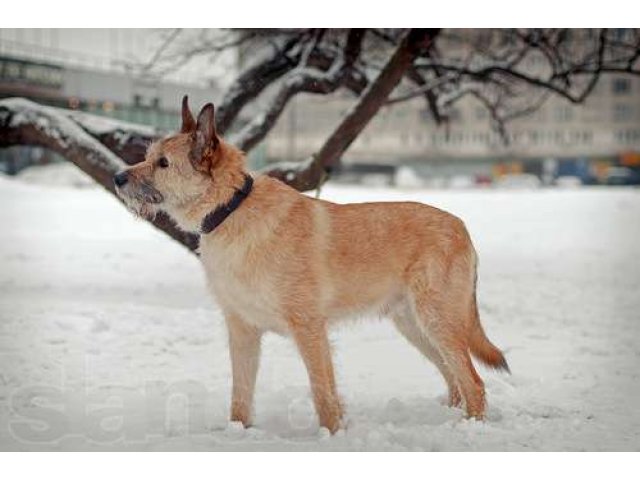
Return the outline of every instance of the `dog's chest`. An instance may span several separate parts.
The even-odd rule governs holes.
[[[281,333],[286,333],[287,329],[286,323],[282,317],[274,279],[270,273],[272,269],[268,266],[266,258],[252,256],[239,249],[232,249],[225,251],[213,248],[207,248],[204,244],[201,253],[201,257],[213,295],[222,308],[241,316],[243,320],[263,330],[269,330]]]

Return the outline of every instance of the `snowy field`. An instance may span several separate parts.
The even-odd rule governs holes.
[[[218,307],[209,298],[197,258],[143,222],[136,220],[113,198],[99,189],[29,183],[2,177],[0,185],[0,450],[640,450],[640,258],[640,191],[607,189],[516,191],[404,191],[326,186],[322,197],[340,202],[408,199],[426,202],[453,212],[465,219],[480,254],[479,300],[482,319],[490,338],[505,351],[513,373],[512,377],[479,368],[487,386],[488,420],[483,423],[463,419],[462,411],[441,405],[445,388],[434,367],[409,346],[386,320],[348,324],[332,332],[339,388],[347,407],[347,428],[333,438],[318,428],[311,402],[305,370],[290,340],[267,335],[258,383],[255,427],[245,431],[227,422],[230,391],[230,371],[225,334]]]

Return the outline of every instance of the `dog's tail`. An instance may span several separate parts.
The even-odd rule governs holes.
[[[480,322],[476,297],[476,286],[474,283],[474,288],[471,312],[472,318],[469,339],[470,350],[474,357],[486,365],[497,370],[502,370],[511,373],[507,362],[502,352],[488,339]],[[477,275],[475,283],[477,284]]]

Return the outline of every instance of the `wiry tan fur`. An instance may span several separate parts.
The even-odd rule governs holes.
[[[468,416],[482,418],[485,411],[484,386],[470,359],[470,352],[492,367],[508,369],[503,355],[486,337],[479,322],[475,297],[476,253],[462,220],[437,208],[413,202],[340,204],[310,198],[267,176],[257,176],[251,194],[217,229],[201,237],[200,254],[214,296],[223,309],[228,329],[233,376],[231,419],[250,425],[262,333],[271,331],[292,337],[308,370],[314,401],[321,425],[334,432],[340,427],[343,410],[336,388],[327,331],[332,323],[362,312],[377,311],[387,313],[405,338],[437,366],[448,386],[450,406],[464,402]],[[128,169],[129,181],[119,192],[126,199],[140,199],[140,185],[149,185],[163,196],[160,203],[141,202],[148,211],[159,208],[167,211],[183,229],[197,232],[205,215],[230,199],[234,191],[243,185],[245,170],[242,153],[218,137],[213,126],[213,106],[203,108],[196,123],[183,102],[183,132],[151,145],[144,162]],[[158,168],[160,157],[168,159],[169,168]]]

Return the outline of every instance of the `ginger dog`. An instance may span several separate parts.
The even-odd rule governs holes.
[[[307,197],[277,180],[263,175],[253,177],[245,170],[243,153],[216,135],[213,104],[202,107],[196,122],[183,98],[181,132],[151,144],[144,161],[115,175],[118,195],[138,214],[149,215],[164,209],[183,230],[201,233],[200,254],[213,295],[223,310],[228,330],[233,379],[231,410],[231,420],[250,426],[262,334],[269,331],[292,337],[306,366],[320,425],[335,433],[340,428],[343,411],[336,387],[327,330],[332,323],[361,312],[380,312],[390,316],[401,334],[439,369],[448,387],[449,405],[458,407],[464,401],[467,415],[481,419],[486,411],[484,385],[472,363],[470,354],[491,367],[509,370],[503,354],[487,338],[480,323],[476,301],[476,253],[462,220],[434,207],[413,202],[338,204]]]

